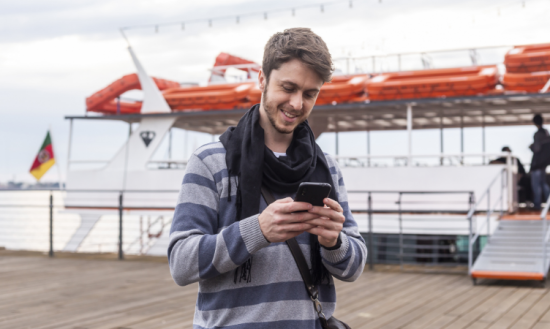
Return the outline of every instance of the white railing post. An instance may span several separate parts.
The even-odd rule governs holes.
[[[545,278],[546,278],[547,272],[547,244],[548,240],[547,223],[547,215],[550,205],[550,196],[549,196],[546,202],[546,204],[544,208],[541,213],[541,218],[543,225],[543,235],[542,233],[543,239],[542,243],[543,251],[543,259],[542,266],[543,266],[542,270],[544,277]]]
[[[508,213],[514,212],[513,195],[514,186],[513,181],[512,159],[512,157],[511,152],[507,152],[506,161],[507,178],[506,182],[507,188],[507,198],[508,210],[507,208]]]

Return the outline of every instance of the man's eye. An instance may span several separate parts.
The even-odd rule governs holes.
[[[311,99],[315,97],[315,96],[316,95],[307,93],[306,92],[305,97]]]
[[[291,93],[289,92],[293,92],[293,89],[284,87],[283,88],[285,91]]]

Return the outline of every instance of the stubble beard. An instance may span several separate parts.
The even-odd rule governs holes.
[[[272,112],[270,107],[268,105],[268,98],[267,94],[268,94],[267,90],[268,92],[267,84],[262,95],[262,104],[269,120],[273,128],[278,132],[282,134],[292,134],[297,125],[295,127],[291,128],[289,127],[290,130],[284,130],[278,127],[276,123],[276,117],[278,114],[278,109],[276,106],[274,112]],[[299,124],[302,122],[298,123]]]

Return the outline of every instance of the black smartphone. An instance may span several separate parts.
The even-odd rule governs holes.
[[[331,185],[327,183],[322,183],[304,182],[299,185],[297,193],[294,201],[299,202],[306,202],[311,204],[314,206],[324,206],[323,200],[328,197],[331,190]]]

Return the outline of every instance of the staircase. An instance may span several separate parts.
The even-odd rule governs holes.
[[[472,267],[470,272],[475,284],[475,279],[481,278],[515,280],[537,280],[541,281],[545,280],[549,269],[548,264],[550,261],[550,244],[546,244],[547,253],[546,256],[546,263],[544,266],[543,238],[544,221],[538,216],[520,216],[516,215],[510,219],[503,218],[499,222],[498,226]]]

